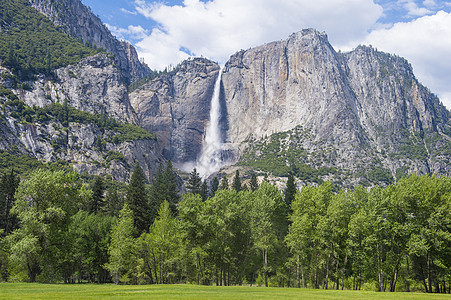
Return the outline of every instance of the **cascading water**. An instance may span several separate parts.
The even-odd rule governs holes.
[[[210,120],[206,130],[202,146],[201,154],[196,163],[196,168],[200,176],[205,179],[212,174],[219,171],[219,169],[223,166],[224,162],[222,161],[221,154],[223,143],[221,135],[220,126],[221,109],[220,104],[220,92],[222,72],[222,66],[215,83],[213,96],[211,101],[210,116]]]

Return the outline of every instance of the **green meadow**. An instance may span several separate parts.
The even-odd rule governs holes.
[[[184,284],[168,285],[123,285],[105,284],[101,285],[91,284],[45,284],[13,283],[2,283],[0,286],[0,299],[117,299],[317,299],[430,299],[451,299],[451,295],[437,294],[411,293],[383,293],[363,291],[342,290],[320,290],[289,288],[273,288],[242,286],[221,287],[213,286],[183,285]]]

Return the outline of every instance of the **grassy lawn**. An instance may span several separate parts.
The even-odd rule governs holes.
[[[450,295],[411,293],[382,293],[358,291],[312,290],[306,289],[249,287],[247,286],[222,287],[187,285],[160,285],[126,286],[107,284],[103,285],[83,284],[79,285],[47,284],[7,283],[2,283],[0,286],[0,299],[116,299],[227,299],[329,299],[451,299]]]

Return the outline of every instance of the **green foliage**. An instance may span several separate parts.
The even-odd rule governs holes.
[[[226,176],[224,176],[221,181],[219,188],[219,190],[227,190],[229,189],[229,185],[228,180]]]
[[[217,176],[216,175],[213,179],[211,186],[210,193],[210,197],[213,197],[218,189],[219,187],[219,180]]]
[[[127,123],[122,123],[108,116],[104,113],[95,115],[69,106],[67,99],[62,103],[53,103],[47,106],[42,107],[35,107],[31,108],[18,98],[13,92],[0,84],[0,97],[4,97],[7,99],[4,104],[9,111],[11,116],[24,123],[36,123],[59,122],[64,128],[68,127],[70,122],[82,124],[94,124],[103,132],[109,130],[116,133],[110,141],[116,144],[144,139],[156,139],[155,135],[149,133],[141,127]],[[101,139],[98,139],[100,144],[96,146],[102,151],[104,147]],[[111,158],[113,159],[124,160],[118,156]],[[55,147],[59,148],[61,146],[55,143]]]
[[[155,134],[151,134],[142,128],[128,123],[123,123],[114,129],[120,133],[113,137],[113,142],[117,144],[124,142],[129,142],[137,140],[148,139],[152,139],[156,140]]]
[[[3,174],[0,181],[0,230],[3,230],[3,233],[6,235],[12,232],[17,226],[17,221],[15,217],[10,212],[15,202],[15,193],[19,185],[20,180],[18,175],[17,175],[12,168],[11,171]]]
[[[255,169],[271,173],[276,176],[284,177],[291,173],[296,176],[301,180],[309,182],[321,183],[324,176],[338,173],[338,169],[331,167],[324,167],[312,168],[309,164],[309,157],[316,154],[307,152],[301,145],[302,140],[311,140],[311,135],[309,131],[305,130],[300,127],[297,127],[290,131],[272,134],[269,138],[264,138],[257,141],[252,141],[241,158],[240,164]]]
[[[295,194],[289,215],[283,193],[275,186],[265,181],[254,192],[223,189],[203,201],[199,194],[186,193],[176,207],[177,216],[172,210],[169,201],[162,200],[153,223],[146,219],[149,231],[137,234],[135,210],[129,208],[129,203],[138,206],[146,196],[142,171],[137,165],[129,185],[127,201],[116,220],[115,215],[121,200],[113,190],[107,194],[107,207],[92,214],[84,210],[94,194],[85,188],[76,174],[62,171],[41,170],[33,171],[19,186],[13,211],[19,218],[21,226],[5,237],[0,236],[0,274],[4,279],[46,282],[109,282],[136,284],[189,282],[210,285],[239,285],[248,283],[272,286],[291,286],[330,289],[376,289],[380,291],[408,291],[443,292],[451,270],[450,260],[451,229],[451,180],[446,177],[420,176],[405,176],[395,184],[368,190],[359,185],[352,191],[342,189],[336,193],[331,182],[325,182],[317,187],[305,186]],[[159,172],[163,182],[173,175],[172,166],[169,162],[165,169],[160,165]]]
[[[291,207],[291,203],[294,201],[296,192],[297,192],[297,188],[295,184],[294,176],[291,174],[289,174],[285,191],[284,192],[284,199],[285,203],[288,208]]]
[[[241,191],[242,188],[241,183],[240,175],[238,170],[236,170],[234,178],[232,185],[232,189],[233,189],[238,192]]]
[[[106,155],[106,159],[105,161],[108,166],[112,161],[117,161],[127,165],[127,163],[125,157],[122,153],[109,150]]]
[[[67,234],[70,238],[71,244],[69,251],[65,253],[68,264],[64,266],[64,271],[70,274],[78,274],[79,283],[82,277],[87,277],[89,282],[106,283],[109,279],[109,274],[105,267],[108,262],[109,257],[108,252],[108,248],[110,244],[112,226],[115,222],[115,218],[98,214],[90,214],[85,211],[78,211],[71,219]]]
[[[149,217],[148,196],[146,192],[145,185],[145,177],[144,173],[138,163],[136,163],[133,170],[129,184],[127,189],[127,193],[126,202],[133,214],[134,225],[139,235],[140,234],[149,230]]]
[[[59,276],[64,276],[63,269],[68,264],[66,253],[70,248],[70,239],[66,234],[70,219],[86,202],[90,195],[90,191],[79,185],[77,174],[61,171],[54,171],[38,169],[31,173],[29,178],[21,183],[16,193],[17,200],[11,212],[18,217],[21,226],[9,236],[11,247],[11,253],[10,260],[15,272],[25,271],[30,282],[40,281],[49,282],[57,280]]]
[[[134,279],[133,271],[136,265],[135,256],[134,236],[135,234],[134,220],[135,218],[132,210],[125,204],[119,215],[117,222],[113,225],[111,233],[111,242],[108,249],[109,261],[105,266],[107,270],[111,273],[114,282],[117,284],[121,282],[127,283]]]
[[[101,210],[104,204],[104,192],[105,190],[103,181],[102,177],[98,176],[96,176],[96,178],[92,188],[92,195],[88,211],[95,214],[96,213]]]
[[[394,181],[390,171],[386,169],[379,167],[374,167],[376,168],[371,168],[371,170],[367,173],[367,177],[369,181],[374,183],[376,184],[380,183],[384,183],[387,185],[394,183],[392,182]]]
[[[255,173],[252,173],[250,183],[250,189],[252,192],[258,189],[259,186],[257,181],[257,177]]]
[[[188,191],[194,194],[201,194],[202,185],[202,181],[198,173],[195,167],[191,173],[190,174],[190,178],[189,176],[188,182],[186,187]]]
[[[98,53],[99,51],[84,45],[80,42],[57,30],[51,21],[46,17],[30,6],[27,0],[5,0],[0,3],[0,20],[2,24],[2,29],[0,32],[0,59],[4,65],[8,67],[22,80],[31,80],[35,74],[41,73],[51,75],[52,70],[72,64],[76,63],[83,58]]]
[[[179,201],[179,197],[177,187],[177,179],[172,166],[172,162],[168,161],[164,170],[162,165],[160,165],[153,179],[152,184],[150,188],[149,209],[149,219],[152,224],[157,215],[157,212],[161,205],[164,201],[168,201],[170,207],[173,214],[177,214],[176,206]]]
[[[129,93],[133,92],[133,91],[141,89],[145,84],[167,73],[167,71],[162,71],[153,70],[150,74],[143,78],[130,84],[129,87]]]

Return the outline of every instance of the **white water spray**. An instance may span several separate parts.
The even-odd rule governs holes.
[[[202,149],[201,154],[196,163],[196,167],[197,171],[201,177],[204,180],[213,173],[218,172],[224,163],[221,158],[221,152],[223,146],[219,124],[221,115],[220,98],[220,92],[222,72],[222,66],[215,83],[213,96],[211,102],[210,115],[210,119],[202,145]]]

